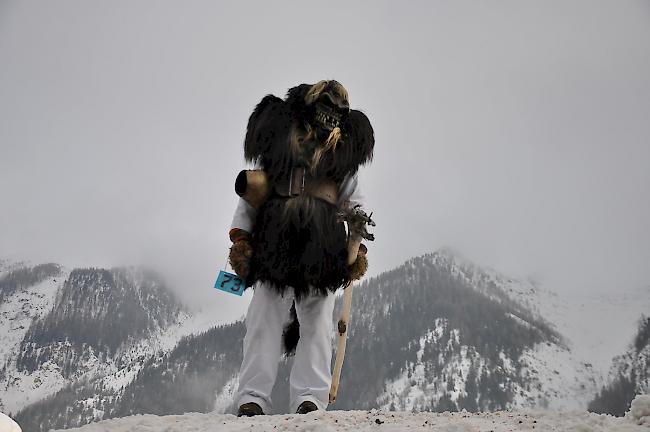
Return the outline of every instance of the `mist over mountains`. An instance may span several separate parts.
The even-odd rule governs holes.
[[[630,328],[617,337],[630,341],[629,350],[618,353],[609,372],[593,365],[566,334],[558,316],[546,316],[549,304],[560,300],[531,282],[512,279],[464,260],[447,249],[411,259],[399,267],[359,284],[355,289],[349,341],[338,400],[330,409],[368,409],[452,411],[489,411],[525,407],[548,407],[554,409],[587,409],[617,413],[637,394],[649,392],[650,338],[648,318],[639,316],[639,328]],[[35,266],[0,262],[0,326],[1,332],[0,410],[13,415],[26,432],[77,426],[104,419],[144,413],[160,415],[230,410],[231,396],[236,388],[244,327],[241,322],[217,326],[214,317],[200,316],[185,309],[155,272],[137,268],[91,269],[66,269],[53,263]],[[289,358],[282,363],[273,396],[275,412],[287,412]],[[626,306],[631,314],[650,307],[637,301]]]

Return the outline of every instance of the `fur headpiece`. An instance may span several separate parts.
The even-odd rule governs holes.
[[[367,117],[360,111],[349,109],[348,91],[336,80],[324,80],[312,85],[308,84],[301,84],[288,90],[284,100],[272,95],[267,95],[256,107],[249,119],[244,147],[246,161],[259,163],[272,180],[296,166],[308,167],[314,176],[340,181],[347,175],[354,174],[362,164],[368,163],[372,159],[374,144],[374,132]]]

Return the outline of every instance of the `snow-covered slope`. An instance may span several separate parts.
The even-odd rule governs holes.
[[[571,342],[553,322],[537,307],[533,299],[519,294],[534,292],[537,288],[534,283],[506,277],[493,270],[481,268],[447,248],[406,263],[403,278],[419,286],[422,291],[439,290],[436,287],[454,282],[456,288],[443,296],[432,297],[430,302],[449,303],[449,295],[462,296],[469,305],[480,301],[484,305],[478,308],[462,305],[461,310],[467,310],[468,316],[454,324],[456,328],[444,347],[440,347],[441,328],[450,325],[443,319],[436,319],[425,333],[415,334],[414,344],[419,348],[416,360],[403,366],[400,376],[388,381],[384,392],[378,399],[379,407],[407,410],[433,406],[437,409],[457,406],[475,410],[473,403],[468,403],[467,396],[478,393],[479,409],[494,409],[500,407],[487,402],[481,407],[481,393],[486,394],[485,382],[502,380],[506,393],[501,397],[491,395],[509,407],[547,407],[555,409],[586,409],[588,403],[603,382],[603,373],[593,368],[589,361],[572,349]],[[495,337],[504,347],[496,360],[486,361],[485,353],[477,355],[477,347],[485,343],[492,344]],[[426,355],[427,350],[441,353],[445,357],[443,366],[433,373],[426,373],[431,367],[431,357]],[[523,330],[548,335],[535,341],[518,340]],[[463,286],[490,300],[488,304],[465,291]],[[497,334],[484,330],[494,324],[494,319],[503,321],[494,330]],[[519,328],[509,334],[504,324],[509,322]],[[482,340],[468,341],[467,337],[483,333]],[[379,288],[372,286],[370,292],[380,294],[382,282]],[[457,330],[465,327],[462,337]],[[389,281],[390,285],[402,283],[397,281]],[[501,339],[511,338],[511,344]],[[496,378],[484,377],[486,373]],[[420,320],[426,317],[412,316]]]
[[[375,410],[367,411],[353,411],[315,412],[304,415],[281,415],[238,418],[231,415],[194,413],[174,416],[163,416],[143,415],[105,421],[66,431],[93,432],[115,432],[148,431],[185,432],[190,430],[197,432],[219,431],[226,432],[247,432],[251,431],[270,432],[286,431],[299,432],[345,432],[349,431],[366,432],[401,432],[405,431],[468,432],[488,431],[497,432],[525,431],[529,432],[544,431],[569,432],[583,431],[596,432],[645,432],[650,426],[650,395],[636,400],[630,413],[624,418],[576,412],[528,411],[481,413],[435,413],[427,412],[413,413]]]
[[[596,373],[606,375],[610,368],[612,359],[625,351],[636,331],[639,318],[650,311],[650,286],[642,287],[617,287],[609,292],[589,291],[577,291],[571,287],[550,287],[532,279],[520,279],[507,276],[493,269],[478,266],[451,249],[445,248],[430,256],[440,265],[448,267],[451,272],[466,280],[495,299],[503,298],[504,295],[534,312],[539,317],[550,323],[564,338],[567,346],[575,356],[590,364]]]
[[[538,317],[549,323],[562,337],[562,345],[540,344],[523,355],[531,373],[536,375],[543,386],[538,399],[549,403],[551,408],[584,409],[607,380],[614,360],[627,350],[636,332],[639,318],[650,311],[650,286],[625,289],[621,287],[615,292],[580,292],[572,289],[554,290],[533,279],[519,279],[506,276],[493,269],[479,267],[450,249],[444,249],[433,255],[433,259],[493,298],[500,299],[506,296],[531,311]],[[526,392],[526,397],[518,396],[516,406],[530,406],[526,401],[536,390]]]
[[[635,395],[642,394],[650,392],[650,317],[645,316],[638,322],[638,331],[627,351],[614,359],[607,384],[599,393],[589,405],[589,410],[598,413],[606,413],[614,415],[622,415],[628,408]]]
[[[571,361],[562,361],[554,356],[549,359],[557,368],[571,368],[567,373],[560,376],[576,377],[570,381],[564,380],[558,381],[559,388],[565,384],[572,382],[577,393],[575,408],[584,409],[605,384],[613,379],[611,370],[621,368],[622,354],[628,352],[634,337],[640,317],[650,311],[650,287],[620,290],[616,293],[585,293],[567,292],[561,294],[542,288],[538,284],[528,281],[521,283],[513,281],[506,285],[507,292],[514,298],[521,302],[532,306],[540,315],[546,317],[563,336],[570,353]]]
[[[625,289],[620,287],[616,292],[605,293],[599,292],[580,292],[570,291],[559,294],[549,289],[545,289],[535,282],[511,280],[504,287],[508,294],[518,301],[526,304],[554,325],[557,330],[565,336],[568,345],[574,354],[589,363],[600,375],[607,375],[613,358],[624,352],[634,336],[639,318],[650,311],[650,286]]]
[[[182,338],[189,336],[202,333],[219,324],[212,314],[202,313],[194,315],[187,311],[179,313],[177,321],[165,329],[161,329],[153,333],[147,338],[140,341],[122,352],[122,368],[115,368],[105,371],[101,379],[105,386],[119,391],[131,383],[142,369],[147,360],[155,356],[161,356],[173,350]]]
[[[7,412],[14,412],[31,401],[38,400],[54,392],[63,386],[65,382],[56,371],[51,371],[51,365],[47,364],[41,369],[32,374],[26,374],[16,373],[11,366],[11,362],[19,351],[21,343],[33,321],[41,318],[47,314],[52,307],[58,289],[69,274],[69,270],[58,266],[51,273],[39,280],[33,285],[20,283],[21,278],[16,277],[11,285],[12,289],[6,292],[0,304],[0,360],[2,367],[0,371],[0,409]],[[0,276],[6,283],[6,276],[15,276],[9,273],[25,268],[23,264],[10,264],[5,261]]]
[[[539,406],[550,405],[555,394],[566,389],[550,389],[544,377],[555,376],[556,365],[538,361],[538,356],[531,354],[550,347],[556,352],[567,352],[561,338],[548,323],[508,296],[495,279],[475,266],[464,262],[446,250],[408,260],[404,265],[361,284],[355,292],[355,307],[338,405],[344,409],[381,407],[385,409],[410,410],[452,410],[465,408],[470,411],[498,410],[516,406]]]
[[[149,271],[133,268],[113,269],[109,271],[100,269],[70,270],[58,266],[45,277],[35,279],[34,272],[42,267],[3,262],[0,284],[2,288],[0,304],[0,407],[2,411],[15,413],[27,405],[38,401],[80,381],[99,381],[103,387],[116,392],[131,382],[147,360],[158,353],[170,351],[182,337],[206,330],[215,324],[215,319],[207,314],[194,316],[180,306],[164,287],[162,281]],[[126,319],[132,320],[134,325],[118,326]],[[106,344],[113,342],[114,348],[106,350]]]

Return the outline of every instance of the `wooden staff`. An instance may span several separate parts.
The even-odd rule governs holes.
[[[335,403],[338,390],[346,347],[348,326],[351,310],[351,306],[353,285],[351,280],[344,289],[343,305],[340,319],[338,322],[338,330],[339,334],[338,338],[335,364],[332,377],[332,382],[329,395],[329,404]],[[348,265],[352,264],[356,261],[362,238],[361,235],[352,232],[348,248]]]

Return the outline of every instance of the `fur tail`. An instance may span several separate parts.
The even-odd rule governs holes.
[[[300,325],[298,319],[295,305],[295,301],[294,301],[290,310],[290,320],[284,328],[283,335],[283,339],[285,354],[288,357],[294,355],[300,335]]]

